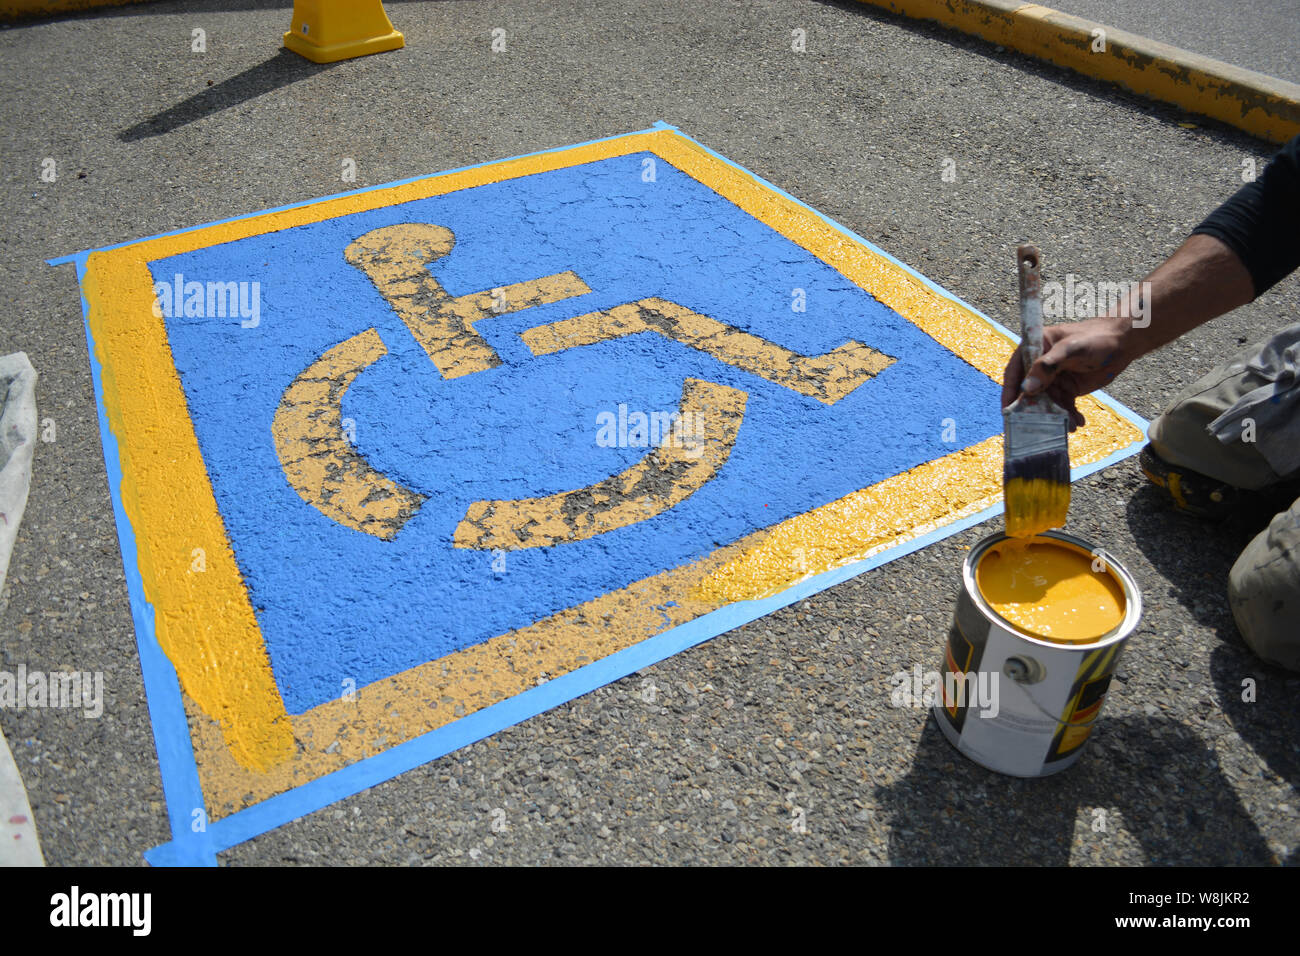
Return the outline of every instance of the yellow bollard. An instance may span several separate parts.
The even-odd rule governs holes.
[[[317,63],[326,63],[404,47],[404,35],[394,29],[383,8],[381,0],[295,0],[290,32],[284,33],[283,46]]]

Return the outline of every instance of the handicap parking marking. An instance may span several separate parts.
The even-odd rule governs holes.
[[[427,268],[452,250],[455,238],[450,230],[432,223],[404,223],[375,229],[351,242],[343,254],[349,263],[364,271],[418,341],[445,378],[450,379],[500,365],[498,356],[474,328],[474,324],[489,317],[582,295],[592,291],[571,271],[452,298]]]
[[[149,855],[154,863],[210,861],[219,850],[450,751],[1000,511],[1001,451],[997,380],[1014,344],[1004,330],[873,246],[671,128],[649,130],[340,196],[77,255],[111,482],[174,837]],[[1071,438],[1077,477],[1139,448],[1144,422],[1102,395],[1085,400],[1089,426]]]

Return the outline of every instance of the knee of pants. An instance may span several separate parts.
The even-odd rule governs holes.
[[[1258,657],[1271,664],[1293,671],[1300,671],[1300,550],[1295,540],[1300,534],[1296,522],[1300,517],[1300,502],[1289,511],[1278,515],[1268,529],[1257,535],[1243,551],[1229,573],[1229,598],[1234,618],[1245,642]]]
[[[1189,469],[1239,488],[1254,490],[1266,487],[1278,481],[1278,476],[1254,445],[1242,442],[1223,444],[1206,430],[1206,424],[1211,420],[1203,409],[1189,402],[1176,405],[1152,421],[1148,434],[1152,447],[1159,456],[1172,465]]]
[[[1249,364],[1264,343],[1257,343],[1185,387],[1163,413],[1151,423],[1149,438],[1156,453],[1170,464],[1194,471],[1242,489],[1259,489],[1278,482],[1279,477],[1254,442],[1238,441],[1222,443],[1206,429],[1208,425],[1231,407],[1239,398],[1271,381]]]

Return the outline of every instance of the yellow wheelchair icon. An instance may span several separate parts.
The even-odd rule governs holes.
[[[458,548],[517,550],[582,540],[654,517],[682,502],[714,477],[731,454],[744,416],[746,391],[690,377],[684,383],[678,419],[659,445],[633,466],[585,487],[536,498],[479,501],[471,504],[453,534]],[[341,398],[358,375],[388,351],[373,326],[332,347],[297,377],[284,393],[271,425],[275,444],[286,479],[302,499],[339,524],[385,540],[393,539],[426,498],[373,469],[351,444],[341,416]],[[427,265],[449,254],[456,241],[451,230],[435,224],[407,223],[377,228],[352,241],[343,253],[347,262],[364,272],[446,379],[484,372],[503,362],[474,326],[485,319],[583,295],[593,290],[572,270],[453,298],[430,273]],[[651,297],[527,329],[520,336],[535,357],[640,333],[652,332],[830,406],[897,361],[862,343],[851,340],[822,355],[805,356],[663,298]],[[688,440],[680,432],[682,422],[696,422],[697,432]]]

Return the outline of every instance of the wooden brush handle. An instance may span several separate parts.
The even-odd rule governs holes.
[[[1026,373],[1043,352],[1043,322],[1041,293],[1040,254],[1038,248],[1031,244],[1023,244],[1017,248],[1017,268],[1019,280],[1020,308],[1022,333],[1021,352],[1023,366]]]

